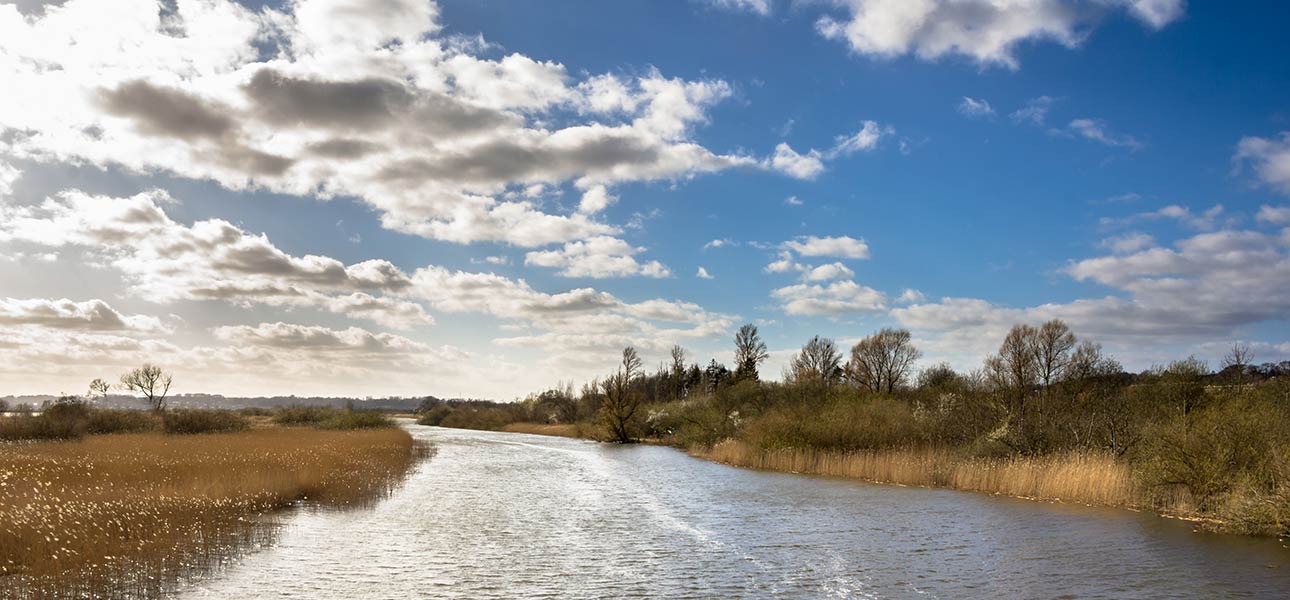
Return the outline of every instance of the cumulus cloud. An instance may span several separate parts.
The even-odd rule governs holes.
[[[793,251],[802,256],[811,257],[835,257],[853,259],[869,259],[869,247],[863,239],[858,239],[847,236],[830,237],[810,236],[804,236],[784,243],[783,248]]]
[[[814,316],[839,316],[849,314],[881,312],[886,309],[887,299],[881,292],[848,280],[834,282],[824,286],[818,285],[800,284],[777,288],[771,292],[771,296],[780,302],[782,311],[791,315]]]
[[[670,270],[657,261],[640,262],[634,257],[646,249],[634,246],[621,239],[605,236],[600,236],[586,240],[566,243],[561,250],[537,251],[526,253],[525,264],[561,269],[558,273],[565,277],[585,277],[596,278],[623,277],[637,275],[657,278],[670,277]]]
[[[925,60],[935,60],[948,55],[964,56],[982,65],[996,65],[1014,69],[1020,66],[1014,52],[1022,42],[1045,40],[1073,49],[1081,43],[1101,13],[1114,8],[1127,9],[1131,15],[1153,29],[1158,29],[1183,16],[1183,0],[1090,0],[1071,2],[1059,0],[1035,0],[1023,2],[1001,2],[989,0],[836,0],[835,4],[843,9],[844,15],[826,15],[817,21],[816,28],[824,37],[844,41],[853,52],[881,58],[892,58],[911,53]]]
[[[973,298],[943,298],[937,302],[893,309],[890,314],[903,325],[923,332],[931,342],[946,348],[989,350],[1014,323],[1062,318],[1077,332],[1098,339],[1120,342],[1183,342],[1230,335],[1238,328],[1290,315],[1290,292],[1283,283],[1290,277],[1290,243],[1278,236],[1250,230],[1226,230],[1198,234],[1178,241],[1170,247],[1146,246],[1139,249],[1071,262],[1062,272],[1076,280],[1108,287],[1113,294],[1027,307],[1008,307]]]
[[[121,199],[69,190],[31,206],[0,206],[0,242],[15,242],[55,248],[71,247],[112,265],[124,275],[133,295],[151,302],[166,303],[181,300],[215,300],[244,305],[312,306],[389,325],[408,326],[434,322],[419,305],[390,297],[375,297],[373,293],[394,294],[411,286],[411,278],[386,260],[369,260],[348,265],[329,257],[313,255],[295,256],[284,252],[263,235],[254,235],[226,221],[214,218],[185,225],[171,219],[163,207],[176,201],[160,189]]]
[[[77,302],[69,299],[30,299],[0,298],[0,327],[13,326],[29,326],[90,332],[161,333],[170,331],[159,318],[143,315],[125,315],[112,308],[106,301],[95,299]]]
[[[1259,182],[1285,195],[1290,195],[1290,132],[1281,132],[1278,136],[1270,138],[1251,136],[1242,138],[1237,145],[1237,151],[1233,159],[1238,167],[1247,166],[1252,169]]]
[[[710,275],[708,271],[704,267],[700,266],[697,268],[696,277],[698,278],[707,280],[714,279],[714,276]]]
[[[1256,218],[1258,222],[1274,225],[1283,225],[1290,224],[1290,206],[1278,206],[1262,205],[1257,213]]]
[[[531,247],[615,234],[618,228],[590,217],[613,200],[606,188],[620,182],[676,180],[739,166],[760,167],[762,159],[713,152],[691,140],[692,129],[706,122],[708,109],[731,95],[730,85],[718,80],[685,81],[650,70],[635,77],[607,75],[572,76],[563,65],[514,53],[496,59],[480,58],[478,46],[439,36],[437,5],[419,0],[301,0],[282,7],[253,10],[231,0],[179,3],[168,18],[152,2],[71,0],[57,9],[27,16],[0,9],[0,34],[9,60],[0,61],[0,75],[9,85],[0,100],[0,128],[22,133],[5,142],[0,151],[19,159],[68,162],[212,180],[230,189],[260,188],[303,196],[353,195],[377,209],[386,228],[452,242],[498,241]],[[575,214],[549,212],[530,199],[508,197],[510,191],[567,184],[584,189],[584,202]],[[172,24],[180,22],[187,35],[173,36]]]

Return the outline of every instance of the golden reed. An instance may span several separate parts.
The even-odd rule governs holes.
[[[80,441],[0,444],[0,598],[157,596],[183,572],[200,571],[271,534],[263,525],[260,514],[303,500],[336,507],[367,501],[384,493],[401,480],[425,450],[400,428],[339,431],[273,427],[235,433],[178,436],[155,433],[90,436]]]
[[[1107,454],[1090,452],[1072,453],[1042,457],[1016,457],[1000,459],[958,458],[953,452],[943,449],[918,449],[844,453],[813,450],[760,451],[736,440],[726,440],[707,450],[692,450],[695,456],[735,466],[776,471],[843,477],[881,483],[946,488],[1035,499],[1121,507],[1137,507],[1146,505],[1146,495],[1133,481],[1129,466]]]

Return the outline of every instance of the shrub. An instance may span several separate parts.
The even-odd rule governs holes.
[[[335,414],[316,424],[319,429],[340,430],[346,430],[395,427],[395,423],[391,418],[384,414],[376,412],[344,411],[334,411]]]
[[[264,417],[273,416],[277,413],[273,409],[258,407],[245,407],[237,410],[238,413],[244,416],[251,417]]]
[[[172,411],[165,414],[163,418],[164,432],[171,434],[190,434],[213,433],[242,431],[249,428],[248,419],[233,411],[215,410],[185,409]]]
[[[138,433],[152,431],[158,428],[157,419],[152,415],[143,411],[97,409],[88,413],[85,419],[85,433],[93,434]]]
[[[315,425],[338,416],[342,412],[335,408],[320,406],[293,406],[280,409],[274,413],[272,421],[276,424],[289,426],[310,425]]]
[[[43,414],[39,415],[22,414],[16,416],[0,418],[0,440],[12,441],[27,440],[61,440],[78,439],[84,435],[85,431],[84,422],[73,419],[60,419],[50,418]]]

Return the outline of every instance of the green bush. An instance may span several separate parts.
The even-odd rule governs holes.
[[[249,423],[246,418],[236,412],[221,410],[209,410],[188,409],[171,411],[163,415],[163,427],[165,432],[169,434],[192,434],[215,433],[243,431],[249,428]]]
[[[394,427],[396,423],[389,417],[383,413],[375,412],[351,411],[335,411],[335,414],[316,424],[319,429],[342,430]]]
[[[786,406],[773,409],[744,429],[743,439],[754,446],[766,450],[794,448],[828,450],[845,452],[886,448],[908,447],[926,442],[928,437],[909,404],[884,396],[873,395],[860,399],[835,399],[818,410],[808,406]]]

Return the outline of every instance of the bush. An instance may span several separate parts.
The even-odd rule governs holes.
[[[335,408],[320,406],[293,406],[280,409],[274,413],[272,421],[276,424],[290,426],[315,425],[338,416],[342,411]]]
[[[376,412],[344,411],[334,411],[335,414],[316,424],[319,429],[344,430],[395,427],[395,423],[391,418],[384,414]]]
[[[873,395],[860,400],[852,399],[833,400],[818,411],[807,406],[790,406],[773,409],[747,427],[742,437],[752,446],[765,450],[788,449],[810,449],[848,452],[852,451],[910,447],[925,443],[928,437],[908,404],[883,396]]]
[[[85,419],[85,433],[92,434],[138,433],[153,431],[158,428],[158,421],[152,414],[142,411],[97,409],[88,413]]]
[[[27,440],[63,440],[78,439],[84,435],[85,431],[84,422],[73,419],[60,419],[50,418],[45,415],[35,415],[23,414],[18,416],[6,417],[0,417],[0,440],[12,441]]]
[[[245,407],[237,410],[238,413],[244,416],[251,417],[264,417],[273,416],[277,413],[273,409],[258,407]]]
[[[163,417],[163,423],[164,431],[169,434],[191,434],[214,433],[243,431],[249,428],[249,421],[235,411],[188,409],[168,412]]]

